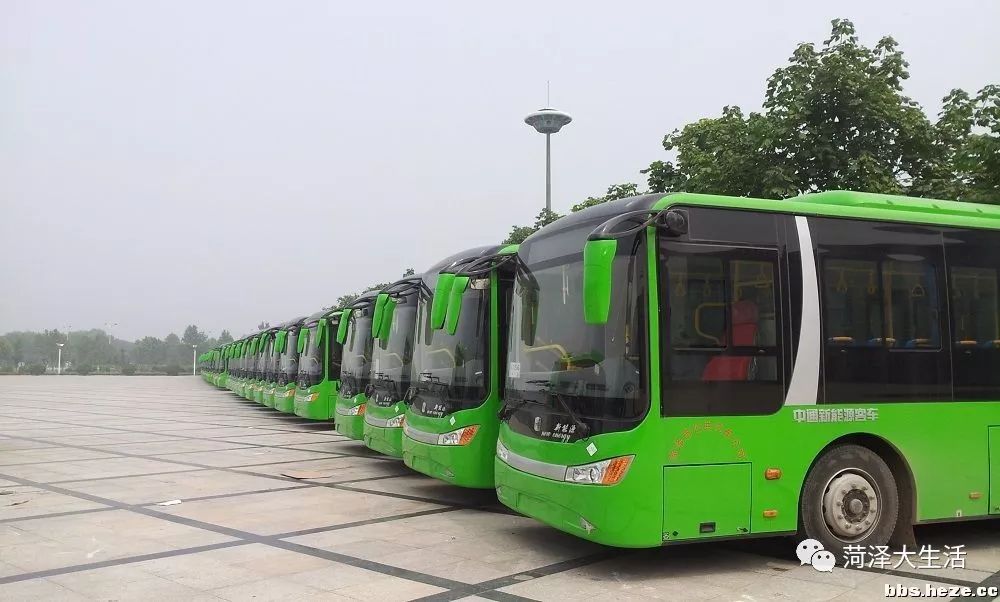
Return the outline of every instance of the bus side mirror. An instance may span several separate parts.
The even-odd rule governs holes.
[[[323,342],[326,331],[328,326],[327,319],[323,318],[317,322],[316,331],[316,336],[317,344],[321,344]]]
[[[441,273],[438,277],[432,299],[430,324],[432,329],[437,330],[441,329],[444,325],[449,301],[449,295],[455,279],[455,274],[449,273]]]
[[[304,352],[305,348],[308,338],[309,331],[304,329],[300,329],[298,334],[297,343],[297,353],[301,354]]]
[[[339,323],[336,338],[337,343],[341,345],[346,341],[347,329],[352,310],[347,309],[342,312]]]
[[[379,331],[376,338],[383,340],[387,339],[390,333],[394,312],[398,302],[394,299],[389,298],[384,305],[382,311],[380,318]]]
[[[583,254],[583,301],[584,319],[587,324],[605,324],[609,316],[612,288],[613,262],[617,249],[617,240],[588,240],[585,244]]]
[[[459,276],[454,278],[449,295],[447,307],[446,322],[447,331],[451,336],[456,333],[462,306],[462,298],[467,287],[468,287],[470,278],[467,276]]]
[[[373,337],[379,338],[381,330],[381,321],[383,312],[385,305],[389,298],[388,293],[379,293],[374,304],[371,327]]]

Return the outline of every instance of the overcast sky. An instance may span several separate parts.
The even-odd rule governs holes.
[[[274,323],[330,305],[340,294],[401,275],[406,266],[422,270],[445,256],[469,246],[499,242],[514,223],[529,223],[544,203],[544,140],[521,120],[546,103],[545,82],[551,80],[553,105],[572,114],[575,120],[553,139],[553,205],[558,212],[618,181],[643,182],[638,170],[663,155],[662,135],[700,117],[715,116],[726,103],[759,109],[767,77],[788,58],[797,42],[825,40],[833,17],[852,18],[866,43],[889,33],[899,41],[911,66],[905,91],[933,114],[950,88],[976,89],[1000,79],[1000,4],[995,0],[936,2],[583,2],[416,2],[78,1],[0,0],[0,330],[114,326],[117,337],[165,336],[193,322],[215,336],[225,327],[238,337],[264,319]]]

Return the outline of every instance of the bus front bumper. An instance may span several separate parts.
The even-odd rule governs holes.
[[[294,401],[296,390],[294,386],[290,388],[281,388],[279,385],[276,389],[272,397],[272,407],[284,413],[293,413],[295,405]]]
[[[494,488],[494,453],[496,442],[495,437],[489,437],[480,431],[468,445],[440,445],[437,441],[440,434],[419,430],[406,423],[403,430],[402,445],[402,455],[404,464],[413,470],[460,487],[488,489]]]
[[[294,399],[294,414],[300,417],[312,420],[329,420],[333,418],[330,406],[331,401],[329,392],[322,389],[320,385],[303,390],[297,389]]]
[[[372,417],[366,415],[363,427],[363,441],[367,447],[382,454],[397,458],[402,458],[402,429],[399,425],[395,427],[381,426],[371,424]],[[384,424],[385,420],[379,420]]]
[[[349,405],[338,402],[336,405],[335,430],[340,434],[355,440],[360,440],[363,438],[364,426],[364,413],[366,404],[362,403],[357,405]]]
[[[497,495],[500,502],[514,510],[570,534],[598,543],[615,547],[646,548],[662,545],[661,513],[647,504],[650,499],[660,500],[661,492],[642,487],[637,475],[628,475],[622,482],[612,486],[578,484],[535,475],[518,469],[497,457],[495,461],[495,479]]]

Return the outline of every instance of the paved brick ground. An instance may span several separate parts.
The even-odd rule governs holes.
[[[925,527],[917,533],[921,544],[964,545],[969,550],[965,570],[917,570],[905,565],[893,572],[847,569],[822,574],[794,560],[794,541],[769,539],[635,551],[606,549],[568,536],[500,508],[491,492],[463,491],[414,474],[400,464],[334,434],[327,425],[304,421],[240,399],[192,377],[0,377],[0,600],[338,600],[481,599],[504,600],[646,599],[793,600],[880,600],[886,584],[1000,585],[1000,523],[996,521]],[[330,470],[332,477],[301,481],[281,475],[291,469]],[[175,498],[183,503],[164,507],[157,504]]]

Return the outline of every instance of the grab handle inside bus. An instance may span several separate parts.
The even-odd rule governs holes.
[[[437,330],[441,329],[444,326],[451,289],[455,279],[455,274],[451,273],[441,273],[438,277],[432,299],[431,314],[431,328]]]
[[[587,324],[605,324],[609,316],[612,288],[613,262],[617,249],[617,239],[608,240],[588,240],[585,244],[583,254],[583,301],[584,319]]]

